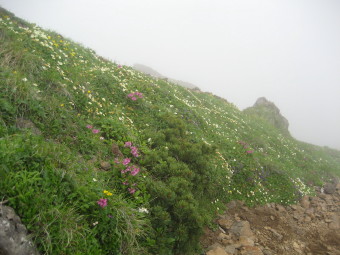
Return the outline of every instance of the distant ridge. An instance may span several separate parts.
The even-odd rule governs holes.
[[[133,67],[136,70],[160,79],[164,79],[176,84],[177,84],[183,87],[191,89],[200,90],[197,86],[191,83],[166,77],[150,67],[140,64],[134,64]]]

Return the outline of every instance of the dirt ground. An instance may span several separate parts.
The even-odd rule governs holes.
[[[227,211],[216,220],[219,229],[215,231],[207,228],[201,242],[208,255],[235,255],[239,254],[246,255],[298,255],[302,254],[311,255],[340,255],[340,183],[333,183],[327,188],[319,190],[316,197],[303,197],[300,202],[295,205],[284,207],[277,204],[268,204],[264,206],[253,208],[249,208],[240,201],[232,201],[227,206]]]

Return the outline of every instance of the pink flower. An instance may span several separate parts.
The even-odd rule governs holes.
[[[135,97],[130,98],[134,101],[136,101],[138,99]]]
[[[128,190],[130,194],[134,194],[136,191],[136,189],[132,188],[128,188]]]
[[[107,199],[102,199],[102,198],[98,200],[97,203],[97,204],[103,208],[107,206]]]
[[[117,164],[120,164],[120,162],[118,158],[115,158],[114,162]]]
[[[139,98],[143,98],[143,94],[139,92],[135,92],[135,95],[139,97]]]
[[[98,129],[94,129],[93,128],[92,133],[96,134],[100,132],[99,131]]]
[[[91,125],[87,125],[86,128],[91,129],[94,127]]]
[[[130,174],[133,176],[137,175],[139,173],[140,169],[134,166],[132,171],[130,171]]]
[[[128,166],[125,170],[121,170],[121,173],[124,174],[127,172],[131,171],[131,166]]]
[[[116,67],[121,68],[122,68],[122,65],[119,65]]]
[[[132,146],[132,142],[128,141],[127,143],[126,141],[124,147],[131,147]]]
[[[121,184],[126,185],[130,184],[127,182],[129,181],[125,181]]]
[[[246,151],[247,154],[251,154],[255,151],[251,150]]]
[[[138,148],[134,146],[129,147],[131,148],[131,152],[134,157],[138,157],[139,156],[138,152]]]
[[[128,165],[130,163],[131,159],[129,158],[125,158],[122,163],[124,165]]]
[[[127,97],[131,98],[135,95],[132,93],[131,93],[127,95],[129,96]]]

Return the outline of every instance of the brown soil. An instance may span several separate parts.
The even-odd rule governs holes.
[[[201,240],[203,247],[207,250],[207,254],[234,254],[295,255],[305,254],[308,255],[340,255],[340,184],[333,184],[337,186],[330,195],[319,191],[316,197],[303,197],[301,201],[295,205],[285,207],[275,204],[269,204],[254,208],[249,208],[240,201],[232,201],[227,206],[228,210],[215,221],[218,225],[218,230],[214,231],[207,228],[204,235]],[[241,233],[236,233],[232,230],[234,225],[238,222],[246,222],[250,223],[250,232],[244,235],[254,241],[248,242],[244,242],[244,238],[240,238]],[[224,249],[226,253],[217,253],[217,246]],[[253,250],[248,252],[247,246],[252,246]],[[253,251],[256,247],[256,252]]]

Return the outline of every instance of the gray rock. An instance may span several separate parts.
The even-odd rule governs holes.
[[[327,194],[334,194],[336,190],[337,185],[334,183],[327,183],[324,187],[324,192]]]
[[[231,227],[229,231],[232,234],[239,238],[240,236],[244,236],[253,239],[254,237],[254,235],[251,229],[250,230],[250,225],[248,221],[241,221],[237,222],[234,222],[234,223]]]
[[[27,235],[27,231],[25,227],[21,222],[20,218],[16,215],[14,211],[11,207],[0,205],[0,255],[37,255],[39,254],[33,243]]]
[[[107,171],[111,168],[111,164],[108,162],[104,161],[100,163],[101,168],[106,171]]]
[[[113,155],[117,158],[122,158],[123,156],[122,152],[120,150],[118,145],[114,143],[113,143],[111,148]]]

